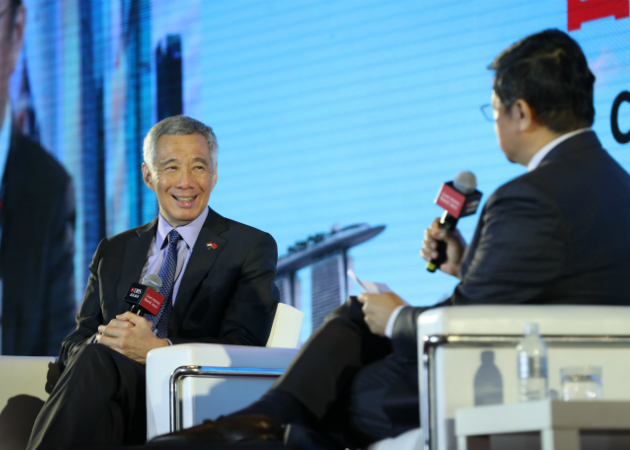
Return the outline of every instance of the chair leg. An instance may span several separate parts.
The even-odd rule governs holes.
[[[489,436],[458,436],[458,445],[457,450],[490,450],[490,440]]]
[[[541,431],[541,450],[580,450],[580,438],[578,429],[550,429]]]

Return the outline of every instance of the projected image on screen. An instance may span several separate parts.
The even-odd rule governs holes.
[[[572,1],[468,2],[367,1],[357,2],[229,2],[134,0],[63,2],[48,0],[26,0],[30,16],[20,63],[11,81],[14,112],[27,132],[62,163],[74,181],[77,205],[75,240],[76,301],[80,301],[87,277],[87,267],[100,239],[152,220],[158,213],[154,195],[144,186],[140,172],[142,139],[150,127],[162,118],[183,112],[212,126],[219,141],[218,183],[209,205],[223,215],[269,232],[277,240],[280,259],[277,283],[285,301],[306,311],[302,337],[306,337],[331,309],[362,289],[347,278],[346,271],[351,267],[360,278],[386,284],[412,305],[429,305],[452,293],[457,280],[442,274],[429,274],[418,253],[425,229],[443,210],[433,203],[440,185],[465,169],[474,172],[485,200],[498,186],[527,170],[507,162],[497,144],[492,123],[484,119],[479,106],[489,103],[493,74],[485,68],[503,48],[527,35],[550,27],[567,31],[581,45],[596,76],[596,120],[594,128],[605,147],[625,168],[630,167],[630,98],[630,24],[627,1],[589,2]],[[465,238],[470,239],[479,214],[458,223]]]

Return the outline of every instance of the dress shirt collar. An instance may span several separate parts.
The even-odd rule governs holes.
[[[178,232],[189,249],[193,249],[199,234],[205,222],[209,212],[208,206],[206,207],[200,216],[191,222],[185,225],[176,228]],[[173,228],[163,217],[160,213],[159,215],[156,242],[162,248],[166,245],[166,241],[169,233]]]
[[[555,139],[550,142],[537,151],[531,159],[527,167],[529,172],[530,172],[537,168],[546,155],[557,146],[564,141],[578,134],[592,130],[588,127],[572,131],[562,135]]]
[[[12,112],[11,107],[9,102],[7,102],[4,121],[0,130],[0,181],[4,174],[7,159],[10,147],[11,134],[12,126]]]

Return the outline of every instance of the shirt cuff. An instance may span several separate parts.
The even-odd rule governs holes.
[[[96,334],[90,343],[93,344],[97,343],[96,338]],[[173,344],[171,340],[167,338],[165,339],[169,344],[169,346],[172,346]]]
[[[385,336],[391,339],[393,334],[394,325],[396,320],[402,309],[406,307],[408,305],[400,305],[392,312],[388,320],[385,330]]]

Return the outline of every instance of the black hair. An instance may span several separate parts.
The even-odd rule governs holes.
[[[11,6],[10,4],[11,10],[11,16],[13,20],[19,8],[22,4],[22,0],[11,0]]]
[[[591,126],[594,120],[593,89],[595,78],[588,66],[587,61],[579,45],[567,34],[557,29],[549,29],[529,36],[517,42],[506,49],[496,58],[488,68],[495,71],[493,89],[500,100],[505,111],[509,114],[512,106],[516,100],[523,99],[533,108],[537,121],[554,132],[566,132],[585,127]]]
[[[6,7],[11,10],[9,11],[10,15],[10,25],[7,29],[7,34],[5,38],[11,41],[13,33],[13,28],[15,24],[15,21],[17,13],[22,4],[22,0],[10,0],[10,4]]]

